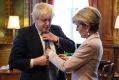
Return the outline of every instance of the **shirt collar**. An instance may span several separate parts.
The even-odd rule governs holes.
[[[37,25],[35,23],[35,26],[40,36],[41,32],[40,29],[39,31]]]

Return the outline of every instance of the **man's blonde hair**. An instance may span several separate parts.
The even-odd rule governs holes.
[[[44,18],[49,17],[53,17],[53,10],[52,5],[51,5],[47,3],[37,3],[34,7],[32,13],[32,17],[34,21],[38,18],[40,17]]]

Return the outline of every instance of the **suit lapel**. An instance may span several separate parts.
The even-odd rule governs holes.
[[[32,40],[31,43],[32,41],[35,46],[35,49],[36,47],[38,52],[40,49],[40,53],[43,53],[43,48],[40,37],[37,30],[35,26],[35,25],[34,23],[31,27],[30,25],[30,34],[32,37],[31,36]]]

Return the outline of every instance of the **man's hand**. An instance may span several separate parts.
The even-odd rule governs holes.
[[[42,34],[43,40],[48,40],[52,42],[57,42],[59,38],[57,36],[50,32],[46,32],[48,33],[44,33]]]
[[[45,55],[43,55],[39,57],[33,59],[33,65],[36,66],[34,65],[39,65],[44,66],[42,65],[47,65],[48,61],[48,57]]]

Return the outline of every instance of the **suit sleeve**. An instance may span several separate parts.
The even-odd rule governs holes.
[[[25,39],[25,35],[23,31],[22,30],[18,30],[17,34],[12,46],[11,53],[9,59],[9,64],[11,69],[16,68],[22,70],[26,70],[30,68],[30,59],[25,59],[24,54],[25,56],[26,43]]]
[[[50,55],[49,56],[49,60],[56,66],[61,70],[64,71],[69,72],[75,70],[79,68],[83,65],[87,63],[89,60],[90,62],[90,59],[95,55],[92,53],[95,53],[95,49],[92,49],[92,47],[87,45],[83,47],[82,48],[77,50],[74,54],[75,55],[71,55],[73,56],[66,61],[61,59],[58,55],[54,53]]]
[[[75,50],[75,45],[74,41],[68,38],[64,33],[61,28],[62,27],[56,26],[52,29],[52,30],[54,34],[58,36],[59,38],[59,50],[61,51],[65,51],[71,53],[73,53]]]

